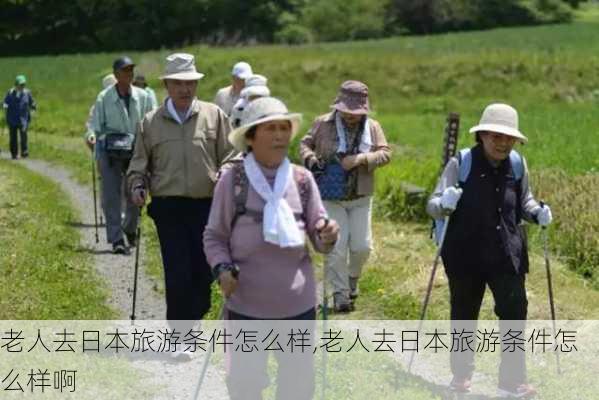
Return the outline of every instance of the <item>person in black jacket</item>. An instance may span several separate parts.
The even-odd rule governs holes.
[[[527,139],[518,129],[518,115],[515,109],[505,104],[491,104],[484,111],[479,124],[470,130],[476,137],[477,144],[449,161],[427,205],[427,211],[435,220],[450,216],[441,254],[449,282],[452,328],[459,332],[463,329],[476,333],[476,325],[486,285],[491,289],[495,302],[495,312],[500,320],[501,338],[511,329],[524,331],[527,314],[527,302],[525,284],[525,275],[528,271],[528,257],[526,239],[521,225],[522,219],[545,226],[552,222],[551,209],[536,202],[530,190],[528,172],[524,158],[512,149],[516,142],[526,143]],[[522,397],[534,395],[535,389],[527,383],[524,351],[502,352],[499,376],[498,393],[503,396]],[[469,391],[471,378],[474,368],[474,351],[459,351],[451,353],[452,389],[461,392]]]

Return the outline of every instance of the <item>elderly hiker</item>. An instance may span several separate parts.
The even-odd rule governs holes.
[[[235,104],[232,109],[230,117],[231,123],[233,128],[236,128],[240,126],[243,111],[251,101],[261,97],[267,97],[271,95],[270,90],[267,85],[268,79],[262,75],[255,74],[245,80],[245,87],[241,90],[239,99]]]
[[[317,118],[309,132],[302,140],[300,146],[300,154],[305,166],[314,173],[328,214],[339,223],[341,229],[340,238],[333,251],[327,255],[325,262],[326,278],[333,288],[334,312],[350,312],[353,306],[352,302],[358,295],[358,281],[372,248],[371,219],[375,169],[388,163],[392,155],[380,123],[368,116],[369,110],[368,88],[364,83],[356,81],[346,81],[341,86],[331,112]]]
[[[135,247],[136,231],[139,211],[135,205],[126,201],[124,221],[121,214],[124,193],[123,188],[123,179],[131,158],[134,140],[138,125],[145,114],[151,110],[151,104],[145,91],[131,85],[135,65],[129,57],[120,57],[113,62],[113,72],[117,83],[100,92],[97,98],[91,125],[97,141],[95,148],[101,177],[101,184],[102,202],[106,219],[106,229],[107,241],[112,244],[114,254],[128,254],[129,251],[125,244],[123,233],[126,237],[130,247]]]
[[[215,96],[213,102],[221,108],[226,114],[228,116],[230,115],[233,107],[239,99],[241,95],[241,91],[245,86],[245,80],[253,75],[251,66],[246,62],[241,61],[234,65],[232,71],[232,84],[226,87],[219,89]]]
[[[3,103],[3,107],[5,111],[5,119],[9,129],[9,145],[12,159],[17,159],[19,154],[19,135],[20,137],[20,154],[22,158],[27,158],[29,154],[27,133],[29,124],[31,120],[31,110],[36,110],[36,104],[29,89],[26,88],[27,81],[25,75],[18,75],[15,80],[15,86],[9,90],[4,99]]]
[[[329,252],[337,239],[339,229],[335,220],[328,220],[312,175],[304,168],[291,164],[287,156],[290,142],[299,129],[302,114],[289,113],[286,107],[280,100],[266,96],[250,103],[244,112],[243,125],[229,134],[229,139],[238,151],[246,153],[242,162],[224,171],[216,187],[210,218],[204,236],[204,250],[226,300],[227,318],[233,320],[273,319],[314,320],[316,315],[316,283],[312,264],[306,243],[307,236],[319,252]],[[261,399],[261,392],[268,384],[266,373],[267,352],[251,355],[251,362],[236,352],[232,356],[227,382],[231,399]],[[301,368],[291,370],[283,354],[276,354],[279,361],[277,399],[310,399],[314,389],[313,365],[312,356],[303,358]],[[237,280],[233,272],[237,267],[240,272]]]
[[[516,142],[526,143],[527,139],[518,129],[518,115],[515,109],[505,104],[491,104],[484,110],[479,124],[469,130],[476,135],[476,146],[463,150],[449,161],[427,205],[427,211],[435,220],[450,216],[441,252],[449,284],[452,321],[465,320],[464,326],[452,322],[452,328],[476,331],[476,323],[486,287],[490,288],[495,301],[495,312],[500,320],[501,337],[510,329],[524,330],[527,313],[527,303],[525,279],[529,264],[525,233],[520,224],[523,219],[546,227],[552,220],[550,207],[539,205],[532,195],[529,185],[529,176],[525,159],[512,148]],[[535,390],[527,381],[524,351],[511,352],[501,352],[498,393],[503,396],[522,397],[533,395]],[[454,377],[449,387],[458,392],[469,392],[474,365],[474,353],[470,351],[451,353],[451,369]]]
[[[96,142],[96,137],[95,133],[93,129],[93,120],[95,105],[95,101],[90,108],[88,119],[86,123],[86,131],[84,135],[85,142],[89,149],[93,152]],[[103,90],[107,89],[116,84],[117,82],[116,78],[113,73],[111,73],[105,76],[104,76],[101,83]]]
[[[214,104],[198,100],[196,94],[198,82],[204,75],[196,70],[194,55],[178,53],[167,56],[165,74],[161,78],[169,95],[163,104],[144,118],[137,137],[134,155],[129,166],[127,186],[133,202],[140,207],[145,204],[148,194],[153,196],[147,212],[153,220],[158,233],[164,269],[168,320],[200,320],[210,308],[210,286],[213,278],[201,244],[205,225],[208,219],[218,169],[233,151],[227,139],[230,128],[227,116]]]
[[[159,103],[158,102],[155,92],[151,87],[149,87],[147,83],[144,75],[140,74],[136,74],[135,76],[132,84],[137,87],[144,89],[147,93],[150,99],[151,105],[152,105],[152,109],[154,109],[158,108]]]

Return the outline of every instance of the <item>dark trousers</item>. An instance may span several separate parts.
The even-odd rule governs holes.
[[[16,158],[18,154],[19,144],[19,138],[17,134],[19,132],[20,140],[20,150],[21,156],[28,156],[28,150],[27,129],[20,125],[16,126],[9,126],[9,145],[12,158]]]
[[[503,344],[495,351],[501,351],[501,360],[499,372],[499,387],[507,389],[514,389],[519,385],[526,382],[525,352],[521,350],[509,351],[514,348],[508,344],[514,340],[508,340],[512,335],[505,335],[511,330],[513,334],[518,331],[522,332],[520,337],[526,340],[524,331],[527,314],[527,302],[525,286],[525,275],[503,273],[490,276],[478,275],[456,276],[448,275],[450,292],[451,314],[452,325],[451,330],[473,332],[475,338],[478,316],[487,284],[493,295],[495,304],[494,311],[500,321],[499,343]],[[451,352],[450,362],[453,375],[458,378],[471,378],[474,368],[474,351],[467,351]],[[476,352],[476,342],[471,346]]]
[[[148,213],[154,221],[158,233],[163,263],[165,279],[167,312],[166,316],[169,321],[180,320],[200,320],[210,308],[212,275],[203,250],[203,232],[208,219],[212,199],[195,199],[179,197],[154,197],[148,208]]]
[[[274,353],[278,366],[277,371],[275,400],[311,400],[314,396],[315,379],[314,364],[314,357],[311,347],[305,353],[291,352],[286,348],[282,351],[270,351],[263,348],[259,351],[245,352],[241,350],[228,351],[225,356],[227,360],[227,376],[226,381],[230,400],[261,400],[263,390],[269,386],[270,381],[267,371],[269,353]],[[245,331],[249,332],[256,331],[260,341],[268,336],[270,339],[262,347],[266,346],[275,337],[283,338],[279,342],[283,347],[287,341],[290,330],[309,329],[313,338],[315,330],[316,309],[312,308],[294,317],[285,318],[286,321],[306,321],[304,322],[273,326],[269,324],[265,325],[258,321],[254,325],[251,321],[257,319],[253,317],[228,311],[226,324],[227,331],[235,332]],[[269,329],[273,329],[274,333],[270,335]]]

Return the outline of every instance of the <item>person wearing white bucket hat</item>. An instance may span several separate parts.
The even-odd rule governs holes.
[[[164,83],[168,96],[161,106],[146,115],[140,126],[133,157],[128,172],[127,187],[133,202],[140,207],[145,204],[148,192],[153,198],[148,207],[148,214],[154,221],[158,234],[164,268],[168,320],[200,320],[210,307],[210,290],[212,275],[201,245],[202,235],[208,218],[218,168],[234,153],[226,138],[231,128],[227,116],[214,104],[197,99],[196,92],[198,82],[204,75],[196,70],[194,55],[177,53],[167,56],[165,72],[160,78]]]
[[[204,251],[225,296],[228,320],[277,319],[314,320],[316,316],[316,284],[313,267],[306,243],[307,236],[318,252],[328,252],[333,248],[338,236],[339,227],[336,222],[328,218],[312,175],[305,168],[291,164],[288,158],[288,150],[291,140],[299,130],[301,114],[289,113],[287,107],[279,100],[268,96],[252,101],[244,111],[242,125],[230,133],[229,140],[238,151],[245,153],[243,161],[224,171],[216,186],[213,204],[204,236]],[[267,382],[266,375],[267,352],[252,355],[235,352],[231,359],[227,382],[231,399],[258,399]],[[302,358],[301,368],[289,369],[290,364],[281,360],[285,355],[276,355],[279,360],[277,399],[312,399],[314,384],[312,354],[308,356]],[[235,279],[232,272],[235,264],[239,269],[239,279]]]
[[[230,115],[233,107],[240,98],[242,89],[245,87],[246,80],[253,75],[252,68],[247,62],[241,61],[234,65],[231,74],[232,84],[226,87],[219,89],[215,96],[213,102],[221,108],[228,115]]]
[[[478,124],[469,130],[475,135],[477,144],[472,148],[462,150],[449,161],[427,205],[427,211],[435,220],[450,215],[441,253],[449,283],[452,329],[476,330],[476,322],[486,286],[490,288],[495,301],[495,312],[500,320],[501,336],[505,335],[507,329],[524,329],[527,312],[527,301],[525,285],[525,275],[528,271],[528,253],[525,233],[521,224],[524,220],[546,226],[551,223],[552,217],[548,206],[539,204],[534,198],[529,187],[529,176],[525,159],[512,148],[516,142],[525,143],[529,140],[519,129],[517,111],[509,105],[496,103],[486,107]],[[520,397],[532,395],[537,391],[527,383],[524,352],[508,352],[504,350],[501,354],[498,389],[499,394]],[[461,392],[469,391],[471,378],[474,368],[474,354],[470,351],[451,353],[452,389]]]
[[[243,111],[250,102],[261,97],[266,97],[271,95],[270,90],[267,85],[268,79],[262,75],[256,74],[246,79],[244,88],[240,94],[241,96],[232,109],[230,118],[233,128],[239,127],[241,123],[241,119]]]

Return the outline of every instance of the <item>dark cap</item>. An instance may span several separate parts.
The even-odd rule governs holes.
[[[126,55],[115,60],[113,64],[113,71],[117,71],[127,67],[130,66],[135,66],[134,62],[128,57]]]

